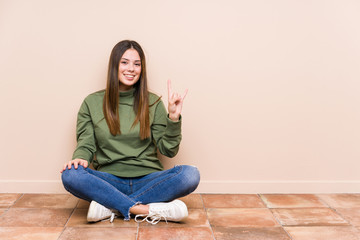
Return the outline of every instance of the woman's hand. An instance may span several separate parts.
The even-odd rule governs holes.
[[[61,174],[64,170],[65,171],[66,168],[71,169],[72,165],[74,165],[74,168],[77,169],[79,165],[84,166],[82,167],[87,168],[88,166],[88,161],[83,159],[75,159],[68,162],[69,163],[64,164],[64,166],[62,170],[60,172]]]
[[[182,109],[183,102],[187,94],[188,90],[189,89],[186,89],[183,96],[177,93],[174,93],[172,90],[171,84],[171,80],[168,80],[168,108],[169,118],[173,121],[177,121],[179,120]]]

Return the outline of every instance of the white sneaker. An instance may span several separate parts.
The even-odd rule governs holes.
[[[114,222],[113,221],[115,217],[116,213],[100,204],[95,201],[92,201],[89,207],[87,217],[87,221],[90,222],[97,222],[106,219],[110,218],[110,222]]]
[[[154,203],[148,204],[149,208],[149,213],[147,216],[146,214],[138,215],[135,217],[135,221],[138,222],[142,222],[146,220],[148,222],[152,224],[156,224],[161,220],[178,222],[184,219],[188,216],[188,212],[187,207],[183,201],[179,200],[174,200],[174,201],[167,203]],[[138,217],[145,217],[145,218],[141,220],[137,220]]]

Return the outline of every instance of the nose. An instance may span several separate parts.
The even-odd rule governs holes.
[[[128,71],[132,71],[130,72],[134,71],[134,64],[130,63],[129,65],[128,63]]]

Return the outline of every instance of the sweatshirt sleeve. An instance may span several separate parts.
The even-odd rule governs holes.
[[[155,110],[154,119],[151,129],[153,138],[161,154],[162,154],[168,157],[174,157],[178,152],[180,143],[182,138],[181,133],[181,116],[179,121],[175,122],[169,119],[167,112],[164,105],[161,100],[157,105]]]
[[[73,154],[72,159],[80,158],[86,160],[90,163],[93,159],[96,149],[96,145],[94,133],[94,129],[88,105],[85,100],[82,104],[78,113],[77,120],[76,134],[77,142],[77,146]]]

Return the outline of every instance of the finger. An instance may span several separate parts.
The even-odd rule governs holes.
[[[61,170],[60,173],[62,173],[66,168],[66,163]]]
[[[178,93],[173,93],[173,98],[174,102],[177,102],[181,97],[180,95],[180,98]]]
[[[77,169],[78,167],[78,162],[76,160],[74,163],[74,168]]]
[[[172,93],[169,98],[168,100],[169,104],[176,104],[174,103],[178,100],[177,99],[176,93]]]
[[[86,161],[81,161],[80,165],[81,164],[84,168],[87,168],[88,164],[88,162]]]
[[[184,100],[188,92],[188,89],[186,89],[182,98],[182,100]]]

